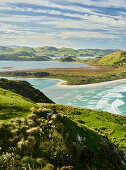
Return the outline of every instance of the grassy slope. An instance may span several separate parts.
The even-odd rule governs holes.
[[[77,115],[74,115],[74,111],[72,115],[70,112],[70,110],[74,108],[74,107],[59,105],[57,105],[43,104],[44,107],[55,108],[58,110],[62,111],[60,112],[64,111],[64,114],[68,115],[68,117],[74,121],[79,123],[87,127],[95,130],[102,134],[102,133],[108,137],[111,142],[115,143],[118,147],[126,152],[126,139],[124,136],[124,134],[126,130],[126,116],[124,116],[113,114],[106,112],[96,110],[84,109],[81,108],[80,111],[81,113]],[[76,107],[75,110],[78,110]]]
[[[9,119],[15,118],[18,117],[24,117],[30,112],[30,108],[36,105],[31,101],[28,99],[17,94],[4,89],[0,88],[0,120],[7,121]]]
[[[108,141],[107,137],[122,150],[126,152],[126,140],[124,134],[126,126],[126,117],[110,114],[105,112],[97,111],[86,109],[80,109],[68,106],[59,105],[51,104],[41,104],[37,105],[24,97],[17,94],[4,89],[0,89],[0,137],[1,135],[0,144],[0,154],[2,147],[2,151],[12,153],[10,147],[16,148],[12,156],[15,163],[9,160],[3,164],[2,161],[3,154],[0,158],[0,169],[3,165],[5,170],[8,165],[8,167],[13,166],[23,166],[27,167],[29,163],[33,170],[33,166],[40,168],[40,160],[38,164],[38,158],[42,158],[41,162],[42,166],[46,165],[48,161],[48,163],[52,163],[56,167],[61,167],[64,165],[73,165],[76,170],[90,167],[93,168],[101,168],[105,170],[110,168],[111,170],[118,169],[119,167],[123,170],[124,166],[122,165],[121,160],[123,160],[123,156],[121,152],[113,145]],[[54,110],[54,114],[50,119],[46,114]],[[78,135],[79,135],[83,141],[79,142]],[[17,87],[20,87],[20,83],[17,81]],[[6,124],[2,124],[2,121],[6,122]],[[30,109],[33,112],[30,115]]]
[[[0,86],[1,88],[9,90],[25,97],[28,98],[34,102],[39,103],[53,103],[53,101],[52,101],[41,92],[38,90],[34,88],[30,85],[31,84],[24,81],[16,81],[4,79],[0,79]]]
[[[102,65],[115,66],[121,66],[126,65],[126,52],[124,51],[117,51],[119,52],[115,52],[113,53],[108,55],[101,58],[93,59],[88,60],[87,63],[98,65]]]
[[[121,161],[124,160],[123,156],[116,146],[112,145],[105,136],[103,136],[94,129],[95,125],[89,125],[85,122],[89,122],[89,117],[91,118],[91,114],[100,117],[98,111],[93,111],[86,109],[81,109],[75,108],[68,106],[57,105],[51,104],[39,104],[40,109],[32,109],[32,114],[29,114],[27,118],[25,114],[25,119],[17,119],[12,121],[5,124],[0,124],[0,135],[2,136],[2,140],[0,140],[0,145],[4,153],[12,153],[11,147],[15,148],[13,156],[12,154],[13,159],[8,160],[6,165],[6,162],[2,163],[3,154],[0,158],[0,169],[2,164],[5,170],[5,167],[28,167],[28,163],[33,170],[36,166],[39,170],[41,164],[42,167],[47,164],[47,162],[52,164],[56,167],[61,167],[65,165],[70,165],[74,166],[76,170],[80,169],[81,170],[89,168],[95,168],[104,170],[108,169],[113,170],[121,168],[123,170],[125,169]],[[53,109],[54,113],[50,120],[46,116],[48,112],[52,111]],[[17,100],[12,102],[16,107],[18,102],[19,104],[18,96],[12,95]],[[7,92],[8,99],[10,99],[10,92]],[[90,119],[90,124],[93,123],[94,119]],[[78,138],[78,134],[81,137],[81,143]],[[20,101],[24,106],[24,101],[20,99]],[[24,117],[24,112],[20,109],[21,112]],[[121,123],[124,121],[120,116]],[[13,109],[12,104],[9,108]],[[105,116],[110,118],[109,114]],[[106,125],[106,121],[104,121],[104,126]],[[3,98],[5,100],[5,104],[8,102]],[[37,162],[39,158],[41,161]],[[100,120],[104,119],[105,115],[102,119]]]

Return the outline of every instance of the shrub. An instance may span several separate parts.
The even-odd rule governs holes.
[[[123,124],[123,128],[126,129],[126,124]]]
[[[82,113],[78,110],[72,110],[71,113],[73,115],[80,115]]]
[[[126,138],[126,131],[124,134],[123,132],[123,136]]]
[[[72,166],[64,166],[60,169],[63,170],[74,170],[74,167]]]
[[[36,120],[37,116],[36,115],[32,113],[33,114],[29,114],[28,117],[30,119],[34,121]]]
[[[29,129],[25,132],[30,135],[32,134],[36,134],[39,133],[40,128],[38,127],[34,127]]]
[[[47,163],[46,159],[45,161],[44,158],[37,158],[36,160],[37,164],[41,167],[42,170],[42,167],[46,165]]]
[[[53,164],[48,163],[43,169],[44,170],[54,170],[55,169]]]
[[[25,166],[25,167],[30,169],[30,168],[34,166],[35,161],[32,157],[24,156],[22,159],[22,165]]]
[[[42,111],[43,114],[46,114],[52,112],[52,110],[51,109],[43,108]]]
[[[35,126],[35,122],[33,120],[29,119],[27,120],[27,124],[31,126]]]
[[[36,113],[36,111],[35,107],[33,107],[29,110],[33,113]]]

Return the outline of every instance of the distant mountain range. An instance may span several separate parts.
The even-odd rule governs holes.
[[[89,58],[88,63],[98,65],[105,65],[114,66],[119,67],[117,66],[122,66],[126,65],[126,51],[117,51],[119,52],[115,52],[111,54],[107,55],[103,57],[99,57],[94,59],[90,59]]]
[[[16,48],[0,46],[0,60],[8,60],[31,61],[47,61],[52,59],[50,58],[57,57],[63,57],[74,56],[72,57],[81,56],[92,56],[101,57],[110,54],[114,52],[121,51],[118,49],[77,49],[77,50],[70,48],[60,48],[45,46],[36,48],[26,47],[14,47]]]

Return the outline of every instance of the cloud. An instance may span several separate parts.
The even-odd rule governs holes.
[[[75,3],[79,3],[85,5],[91,6],[102,7],[107,7],[112,8],[110,7],[115,8],[121,8],[119,7],[123,8],[126,8],[126,1],[124,0],[104,0],[106,1],[100,0],[94,0],[96,1],[92,0],[77,0],[79,1],[73,0],[65,0],[68,2]]]
[[[101,39],[106,38],[104,39],[109,38],[115,38],[113,39],[118,38],[119,38],[119,37],[107,34],[106,35],[98,32],[92,32],[86,31],[83,31],[79,32],[63,32],[62,31],[61,36],[63,39],[72,38],[84,38],[82,39],[87,38],[94,38],[98,39],[103,38]]]
[[[19,4],[19,0],[0,0],[0,31],[1,43],[10,43],[15,44],[13,43],[18,43],[18,45],[22,45],[24,43],[25,45],[36,46],[41,44],[46,45],[50,44],[55,45],[66,46],[75,45],[76,41],[73,42],[73,38],[76,38],[78,42],[85,39],[95,39],[99,41],[99,39],[106,41],[109,39],[121,39],[119,38],[125,39],[126,33],[125,35],[126,21],[126,13],[120,9],[114,9],[113,14],[108,12],[108,14],[106,9],[104,12],[104,8],[109,8],[113,6],[113,8],[120,7],[125,8],[126,4],[124,0],[116,1],[118,0],[108,0],[104,1],[100,0],[93,1],[95,0],[66,0],[62,1],[50,0],[22,0]]]

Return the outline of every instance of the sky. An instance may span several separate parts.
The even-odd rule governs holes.
[[[35,47],[46,46],[65,47],[69,47],[77,49],[82,48],[96,48],[109,49],[113,48],[125,50],[126,38],[126,0],[0,0],[0,46],[6,46],[11,45],[24,46]]]

